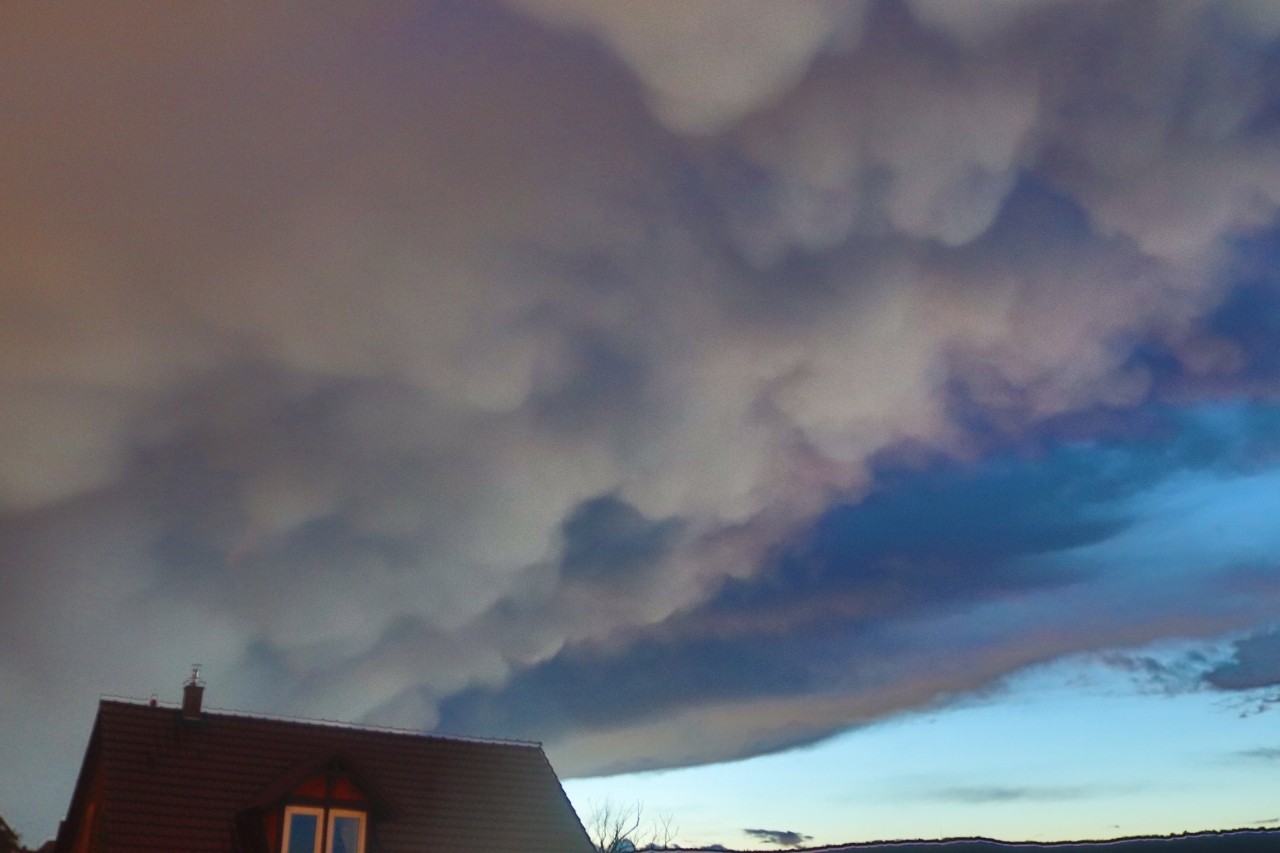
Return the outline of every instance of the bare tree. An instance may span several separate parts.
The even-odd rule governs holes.
[[[628,853],[639,850],[666,850],[673,841],[676,831],[670,814],[661,814],[646,821],[643,806],[640,802],[624,806],[608,800],[600,804],[593,804],[591,812],[586,821],[586,828],[594,843],[598,853]]]

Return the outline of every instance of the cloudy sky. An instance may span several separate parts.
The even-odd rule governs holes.
[[[0,23],[0,812],[32,842],[50,836],[67,804],[99,694],[174,699],[191,662],[201,662],[213,707],[542,740],[580,809],[610,797],[671,814],[684,842],[740,845],[979,833],[1009,838],[1061,838],[1274,824],[1280,730],[1280,606],[1280,7],[1271,1],[950,0],[507,0],[360,4],[5,4]]]

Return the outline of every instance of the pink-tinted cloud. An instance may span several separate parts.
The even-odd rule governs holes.
[[[1230,384],[1253,352],[1207,322],[1229,293],[1230,241],[1275,219],[1275,21],[1266,4],[978,3],[962,18],[941,3],[600,4],[526,0],[510,3],[390,3],[301,15],[232,2],[205,9],[14,6],[0,13],[0,478],[0,708],[24,724],[1,727],[0,765],[21,767],[46,754],[66,788],[95,693],[165,693],[195,659],[205,664],[215,705],[433,726],[450,696],[503,686],[566,650],[624,649],[709,604],[732,582],[753,582],[835,500],[852,503],[878,486],[876,460],[906,448],[923,460],[980,454],[975,421],[1010,441],[1080,411],[1136,412],[1167,386],[1143,353],[1157,350],[1188,396]],[[721,757],[885,714],[1081,645],[1037,633],[1015,618],[974,655],[975,666],[941,680],[904,662],[870,690],[680,707],[627,731],[565,737],[565,751],[605,748],[620,766],[643,744],[673,762],[700,726],[741,718],[698,748]],[[1175,628],[1159,614],[1128,632],[1118,611],[1100,619],[1096,637],[1134,643]],[[0,793],[21,821],[52,823],[54,804],[33,802],[11,782]],[[883,588],[842,597],[845,615],[881,613],[903,599]],[[910,662],[929,658],[928,629],[902,624]],[[1190,631],[1246,621],[1240,612],[1208,615]]]

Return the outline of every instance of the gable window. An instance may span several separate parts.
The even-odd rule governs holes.
[[[349,809],[292,805],[285,808],[281,853],[364,853],[366,833],[366,812]]]

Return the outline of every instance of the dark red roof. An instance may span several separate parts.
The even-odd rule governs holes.
[[[95,766],[103,784],[101,829],[109,851],[243,851],[236,822],[308,766],[340,755],[383,807],[371,822],[370,853],[408,851],[510,851],[514,853],[568,853],[593,849],[540,746],[526,743],[459,739],[404,732],[206,711],[198,721],[183,720],[178,709],[116,700],[102,700],[68,822],[72,829],[87,797]]]

